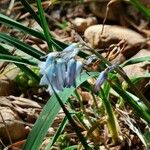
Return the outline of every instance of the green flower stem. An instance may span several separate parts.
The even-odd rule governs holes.
[[[97,109],[98,112],[99,108],[99,107],[95,96],[93,92],[91,92],[91,93],[93,100],[93,101],[95,105],[96,110]]]
[[[102,88],[99,93],[99,97],[101,97],[102,101],[106,111],[107,115],[107,119],[108,127],[110,131],[112,138],[114,144],[117,144],[121,142],[121,140],[119,136],[119,131],[117,123],[116,118],[113,112],[112,107],[109,101],[106,97],[104,92]]]
[[[86,111],[86,109],[85,109],[80,96],[76,88],[75,90],[75,94],[77,98],[79,101],[81,108],[83,112],[83,115],[84,113],[86,117],[90,124],[92,125],[92,122]]]
[[[77,90],[78,89],[75,89],[75,93],[77,98],[78,98],[80,105],[84,115],[85,115],[86,118],[89,122],[92,127],[93,125],[93,123],[88,114],[86,111],[86,110],[83,104],[79,94]],[[98,140],[97,141],[97,137],[100,135],[96,134],[96,132],[95,133],[94,135],[94,131],[95,131],[98,129],[95,128],[95,130],[93,130],[93,133],[92,131],[89,135],[93,140],[95,144],[96,144]],[[84,125],[83,125],[85,129],[89,132],[89,127]],[[79,120],[80,120],[80,119],[79,118]]]
[[[129,94],[120,87],[118,86],[114,83],[110,81],[109,82],[109,83],[112,88],[113,89],[125,100],[126,100],[138,115],[139,116],[145,120],[149,123],[150,123],[150,117],[149,112],[148,114],[146,110],[145,112],[145,108],[140,106]]]
[[[129,85],[131,88],[131,89],[138,98],[142,101],[143,101],[143,102],[148,108],[149,110],[150,108],[150,103],[144,96],[141,92],[132,82],[126,74],[121,67],[117,66],[119,67],[115,67],[114,70],[121,75],[124,79]],[[112,65],[107,59],[102,56],[94,49],[88,46],[87,45],[87,44],[84,43],[86,47],[88,47],[88,51],[89,50],[93,53],[104,63],[110,66],[112,66]]]
[[[71,125],[75,131],[84,148],[87,150],[90,150],[90,148],[85,138],[81,133],[79,130],[79,129],[72,117],[69,112],[66,108],[58,94],[56,93],[52,85],[51,85],[53,90],[58,102],[63,110],[65,114]]]

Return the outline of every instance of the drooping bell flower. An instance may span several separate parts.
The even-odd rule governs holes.
[[[78,44],[74,43],[73,43],[62,51],[63,52],[53,52],[48,54],[46,60],[47,61],[41,62],[39,63],[40,71],[41,75],[43,75],[40,82],[40,85],[47,85],[49,93],[51,94],[53,93],[53,89],[57,92],[62,91],[66,87],[68,88],[72,86],[76,86],[76,79],[80,72],[82,67],[82,63],[79,61],[75,59],[75,57],[79,51]],[[51,87],[52,85],[53,87],[53,88]]]
[[[104,71],[100,72],[100,73],[95,83],[94,88],[94,92],[97,93],[100,89],[100,88],[105,81],[107,80],[108,74],[110,72],[114,70],[114,68],[118,65],[114,65],[107,67]]]

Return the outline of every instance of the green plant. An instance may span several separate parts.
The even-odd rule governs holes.
[[[143,5],[142,4],[139,0],[129,0],[130,3],[137,9],[142,13],[143,13],[146,18],[147,16],[147,19],[150,19],[150,10]]]
[[[0,13],[0,22],[24,32],[25,33],[43,40],[47,42],[48,48],[48,52],[52,52],[45,57],[46,53],[36,49],[20,40],[5,33],[0,33],[0,60],[14,63],[18,67],[22,70],[22,73],[17,76],[18,85],[32,86],[43,82],[43,85],[48,85],[48,89],[52,95],[44,107],[32,130],[29,134],[26,144],[24,146],[24,150],[38,150],[47,132],[49,127],[53,124],[54,120],[61,108],[62,108],[66,116],[61,123],[56,133],[50,141],[46,148],[46,149],[50,149],[52,145],[56,142],[58,138],[62,133],[68,121],[70,122],[76,133],[81,143],[80,145],[70,146],[70,149],[80,148],[84,147],[86,149],[98,149],[99,143],[99,124],[100,126],[99,116],[105,116],[108,127],[112,137],[113,142],[116,143],[120,142],[120,131],[118,127],[117,118],[110,100],[111,90],[116,91],[118,100],[121,96],[125,103],[128,103],[134,111],[135,114],[137,114],[148,123],[150,123],[150,103],[136,87],[134,84],[135,81],[141,80],[144,78],[150,78],[149,74],[135,79],[134,81],[130,80],[121,67],[132,64],[145,61],[150,61],[150,56],[139,58],[129,60],[119,66],[113,65],[103,57],[96,51],[90,47],[85,43],[81,43],[93,54],[95,54],[102,63],[105,68],[99,75],[99,72],[86,72],[79,62],[75,59],[75,55],[85,58],[87,54],[81,51],[82,47],[78,48],[79,43],[75,45],[71,51],[66,51],[66,46],[68,49],[68,45],[53,38],[47,24],[42,6],[40,0],[36,0],[39,15],[32,9],[27,0],[21,0],[23,5],[32,16],[35,21],[42,27],[43,31],[41,32],[31,29],[12,19]],[[95,114],[94,119],[89,115],[83,105],[80,95],[77,91],[78,86],[85,89],[90,93],[92,93],[94,104],[97,111],[93,110]],[[67,101],[71,96],[78,100],[80,105],[80,112],[76,113],[76,110],[66,109],[65,105],[66,103],[72,105],[71,100]],[[132,87],[133,92],[132,94],[124,88],[122,86],[117,80],[117,74],[121,75],[130,87]],[[20,55],[15,55],[5,47],[6,44],[16,48],[17,51],[21,51],[26,54],[26,58]],[[53,67],[49,70],[41,72],[42,77],[39,74],[39,69],[34,70],[33,67],[38,68],[38,64],[45,65],[45,60],[47,67]],[[58,72],[65,66],[63,71],[67,74],[67,82],[65,77],[61,79]],[[87,131],[87,135],[83,136],[76,123],[77,122]],[[101,98],[102,103],[105,110],[104,115],[101,111],[101,106],[98,105],[97,97]],[[98,78],[94,86],[87,82],[89,78]],[[87,139],[94,141],[94,146],[87,143]],[[56,81],[52,79],[57,79],[61,84],[61,89]],[[146,11],[148,18],[150,13]],[[77,67],[82,67],[83,70],[80,73],[81,69]],[[96,93],[92,90],[96,88]],[[79,115],[82,111],[84,115]],[[88,122],[87,126],[84,121]],[[139,10],[143,11],[143,7]],[[137,2],[136,6],[140,4]],[[132,1],[133,4],[136,1]],[[44,84],[46,80],[46,84]]]

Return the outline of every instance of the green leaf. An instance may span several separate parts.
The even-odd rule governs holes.
[[[25,9],[28,11],[37,22],[41,27],[41,23],[40,20],[38,16],[32,8],[28,2],[29,1],[24,0],[20,0]]]
[[[56,95],[57,100],[66,116],[70,123],[72,127],[76,133],[78,137],[84,148],[84,149],[89,150],[90,150],[90,148],[88,144],[87,145],[87,141],[86,138],[82,135],[80,130],[79,129],[79,128],[73,119],[71,115],[67,109],[62,101],[62,99],[60,97],[55,91],[52,85],[51,86],[54,92],[55,97]]]
[[[43,109],[43,110],[36,122],[34,126],[27,139],[27,142],[25,143],[24,150],[38,150],[46,134],[48,129],[52,124],[56,116],[60,110],[61,108],[56,98],[57,97],[53,95],[49,100]],[[69,88],[65,88],[64,91],[59,93],[59,96],[63,101],[64,104],[71,95],[74,91],[76,89],[73,87]],[[90,78],[98,75],[98,73],[92,73],[92,72],[88,74],[86,73],[82,73],[81,76],[78,77],[77,82],[77,86],[78,86],[88,79]]]
[[[0,60],[4,60],[4,61],[16,63],[21,64],[26,64],[36,66],[38,65],[36,62],[26,59],[16,56],[3,54],[0,54]]]
[[[79,145],[75,145],[62,149],[65,150],[77,150],[78,146]]]
[[[139,0],[129,0],[130,3],[134,6],[141,12],[146,16],[144,17],[148,17],[146,18],[150,19],[150,9],[146,8]]]
[[[35,81],[38,83],[39,83],[40,79],[40,77],[36,75],[33,71],[23,64],[15,63],[14,64],[23,71]],[[11,56],[12,54],[6,49],[0,45],[0,52],[2,53],[1,56],[2,54],[5,55],[3,54]]]
[[[150,123],[150,114],[149,114],[145,111],[146,110],[142,108],[129,94],[120,87],[115,84],[111,82],[109,82],[112,88],[126,101],[127,101],[137,114],[142,118],[149,123]]]
[[[41,0],[36,0],[37,5],[38,9],[38,13],[39,13],[41,25],[43,30],[44,30],[44,34],[46,38],[47,43],[49,48],[49,51],[53,51],[52,42],[51,43],[52,39],[52,35],[50,34],[48,25],[45,17],[43,8],[41,2]]]
[[[105,81],[103,88],[100,89],[99,96],[101,97],[103,104],[105,108],[105,110],[107,114],[107,122],[108,128],[112,137],[113,142],[117,144],[118,143],[120,142],[120,138],[119,135],[120,129],[117,127],[119,127],[118,124],[117,119],[113,111],[112,106],[109,100],[110,86],[107,81],[106,83]],[[113,76],[113,74],[111,77],[112,80]]]
[[[66,116],[65,116],[60,125],[55,134],[48,145],[46,146],[45,150],[49,150],[54,143],[55,143],[57,139],[64,129],[66,125],[68,122]]]
[[[42,35],[42,33],[35,30],[29,28],[14,20],[0,13],[0,22],[8,25],[9,26],[13,27],[22,31],[26,33],[36,37],[45,41],[46,41],[46,39],[44,35],[43,33]],[[52,42],[55,46],[56,48],[57,46],[57,50],[62,50],[68,46],[68,45],[62,42],[57,40],[52,37]]]
[[[10,36],[3,33],[0,33],[0,40],[10,44],[17,48],[18,49],[37,59],[40,60],[40,57],[45,55],[43,52],[39,51],[32,47],[27,44],[26,44],[23,42],[22,42],[15,38]]]
[[[43,8],[41,2],[41,0],[36,0],[38,9],[38,11],[40,18],[42,28],[44,32],[45,37],[49,48],[49,51],[53,51],[53,48],[56,48],[56,50],[59,49],[63,50],[63,47],[53,40],[52,36],[49,30],[48,24],[46,20]]]
[[[16,21],[10,18],[9,17],[2,14],[0,14],[0,22],[9,25],[7,26],[15,27],[15,28],[20,30],[24,32],[34,36],[43,40],[45,40],[45,38],[43,34],[42,33],[35,30],[31,29]]]
[[[124,67],[125,66],[134,64],[146,61],[150,61],[150,56],[144,56],[146,57],[133,58],[130,59],[126,61],[122,64],[121,63],[121,67]]]

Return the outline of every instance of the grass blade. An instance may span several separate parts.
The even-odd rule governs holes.
[[[45,40],[45,38],[43,34],[35,30],[29,28],[14,20],[10,18],[9,17],[2,14],[0,14],[0,22],[6,24],[10,26],[18,29],[24,32],[34,36],[43,40]]]
[[[40,20],[38,16],[32,8],[29,3],[25,0],[20,0],[25,9],[28,11],[37,22],[41,27],[41,23]]]
[[[130,105],[139,116],[149,123],[150,123],[150,115],[144,110],[142,109],[144,108],[140,107],[138,103],[125,91],[121,88],[115,84],[111,82],[109,82],[112,88],[126,101],[130,104]]]
[[[78,146],[79,145],[74,145],[69,147],[68,147],[62,150],[77,150]]]
[[[56,50],[59,49],[64,49],[58,44],[56,44],[58,43],[54,41],[51,34],[49,30],[48,24],[45,17],[43,8],[41,2],[41,0],[36,0],[39,14],[42,28],[44,32],[45,37],[49,48],[49,51],[53,51],[53,48],[56,48]]]
[[[45,55],[44,52],[41,52],[22,42],[15,38],[10,36],[3,33],[0,33],[0,40],[3,41],[4,41],[12,45],[18,49],[37,59],[40,60],[40,57]]]
[[[65,116],[60,125],[55,134],[50,142],[46,147],[45,150],[49,150],[54,143],[55,143],[57,139],[64,129],[68,121],[67,120],[66,116]]]
[[[150,56],[144,56],[146,57],[133,58],[130,59],[126,61],[122,64],[121,63],[121,67],[124,67],[125,66],[134,64],[146,61],[150,61]]]
[[[71,116],[69,112],[66,108],[64,104],[59,96],[54,90],[53,88],[53,90],[55,95],[57,99],[57,100],[64,112],[72,127],[76,133],[78,137],[84,148],[84,149],[89,150],[90,150],[90,147],[89,147],[85,138],[81,133],[79,130],[79,129],[75,122]]]
[[[3,54],[0,54],[0,60],[3,60],[9,62],[21,64],[26,64],[34,66],[37,66],[37,63],[33,61],[26,59],[16,56]]]
[[[148,17],[146,18],[150,19],[150,9],[146,8],[139,0],[129,0],[130,3],[134,6],[141,12],[146,16],[144,17]]]
[[[43,30],[44,30],[44,34],[46,38],[47,43],[49,48],[49,51],[52,51],[53,49],[51,39],[52,41],[52,35],[50,34],[48,25],[45,17],[43,8],[41,2],[41,0],[36,0],[37,5],[38,9],[38,11],[40,18],[41,25]]]
[[[113,142],[116,144],[120,143],[121,141],[120,136],[119,138],[119,133],[120,131],[116,116],[115,115],[112,108],[111,104],[109,100],[109,96],[110,86],[107,82],[105,83],[104,84],[104,88],[101,88],[100,93],[99,91],[99,95],[101,98],[107,114],[107,122],[108,128],[111,134]]]
[[[14,63],[14,64],[24,72],[35,81],[38,83],[39,83],[40,79],[40,77],[38,76],[30,69],[25,65],[24,64]],[[12,54],[6,49],[0,45],[0,50],[2,54],[1,55],[3,54],[10,55]]]
[[[29,28],[14,20],[0,13],[0,22],[12,27],[16,28],[26,33],[38,38],[43,40],[46,41],[46,39],[44,35],[42,33],[35,30]],[[54,44],[57,49],[58,50],[62,50],[68,46],[68,45],[62,42],[57,40],[52,37],[51,40],[52,38],[52,43]]]
[[[44,107],[42,112],[36,122],[34,126],[27,139],[27,142],[25,143],[24,150],[38,150],[43,140],[45,135],[46,135],[48,129],[52,124],[56,116],[61,108],[58,102],[57,101],[56,96],[53,95],[49,100],[45,106]],[[59,93],[60,98],[64,101],[63,102],[64,104],[74,91],[76,89],[73,87],[69,88],[64,89],[64,91]],[[88,74],[86,73],[80,74],[82,75],[78,77],[77,82],[77,86],[78,86],[88,79],[90,78],[98,75],[98,73],[92,73],[92,72]]]

